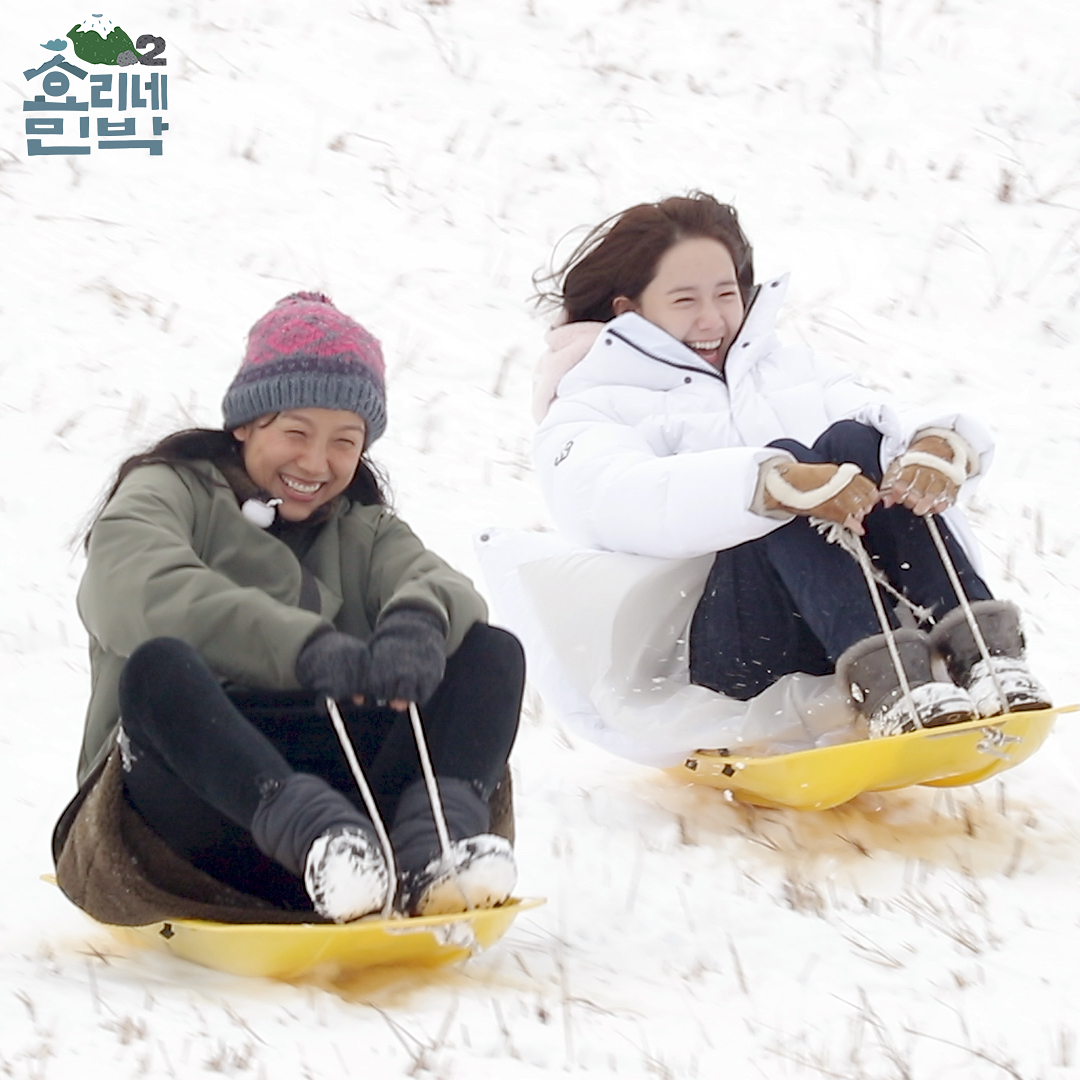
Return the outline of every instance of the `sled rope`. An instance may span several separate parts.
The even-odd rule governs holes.
[[[815,524],[827,541],[836,543],[853,557],[863,573],[888,649],[899,683],[905,704],[914,724],[919,728],[923,727],[914,702],[909,682],[898,651],[893,630],[888,618],[877,586],[879,582],[864,546],[858,536],[840,524],[813,519],[810,524]],[[896,595],[901,596],[890,586],[885,586]],[[914,608],[906,598],[902,598],[909,606]],[[823,525],[831,526],[826,530]]]
[[[919,728],[924,727],[916,709],[908,679],[901,660],[895,640],[894,632],[886,613],[877,585],[870,559],[859,538],[852,533],[852,539],[856,552],[856,559],[864,575],[888,648],[901,688],[906,707],[914,724]]]
[[[411,724],[421,763],[421,767],[428,793],[444,862],[468,910],[472,909],[467,896],[460,884],[451,846],[451,842],[443,808],[418,709],[415,702],[410,701],[408,707]]]
[[[333,698],[328,696],[325,700],[328,712],[341,746],[376,832],[382,849],[390,880],[395,883],[397,879],[396,863],[389,836],[373,795],[364,775],[337,705]],[[393,913],[393,906],[396,889],[391,889],[381,913],[383,918],[389,918]]]
[[[1002,706],[1002,713],[1009,713],[1009,704],[991,660],[983,635],[971,608],[970,603],[938,527],[935,515],[928,513],[925,517],[927,526],[973,635],[976,645],[990,675]]]
[[[860,562],[859,552],[861,544],[855,534],[838,522],[813,517],[809,520],[827,542],[836,544],[849,553],[856,562]],[[895,588],[882,571],[873,568],[872,563],[868,565],[874,581],[897,601],[909,610],[917,622],[926,622],[932,625],[935,621],[931,609],[920,606]]]
[[[449,834],[434,772],[431,765],[430,758],[418,710],[414,702],[409,702],[409,714],[421,764],[422,771],[432,807],[436,827],[443,856],[449,860],[451,855]]]

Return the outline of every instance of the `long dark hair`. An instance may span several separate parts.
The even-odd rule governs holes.
[[[214,483],[208,475],[197,467],[201,461],[215,465],[229,480],[240,475],[251,485],[252,493],[256,490],[244,469],[240,443],[231,432],[220,429],[193,428],[172,433],[147,450],[130,457],[122,463],[112,484],[95,509],[84,536],[84,546],[88,546],[93,525],[126,478],[135,470],[143,466],[158,464],[187,468],[205,484]],[[352,481],[339,497],[364,505],[387,506],[388,502],[386,479],[365,454],[361,459]]]
[[[614,318],[613,301],[620,295],[636,301],[655,275],[658,263],[666,251],[681,240],[700,237],[715,239],[724,245],[731,255],[744,305],[748,307],[753,291],[753,249],[740,227],[736,209],[699,190],[684,196],[671,197],[656,203],[639,204],[612,216],[591,231],[561,267],[545,275],[534,276],[538,300],[563,308],[567,322],[593,321],[606,322]]]

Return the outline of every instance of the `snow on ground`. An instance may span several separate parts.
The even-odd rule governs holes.
[[[739,808],[583,745],[531,700],[516,754],[521,894],[549,897],[491,952],[461,969],[422,977],[383,971],[331,989],[234,978],[120,947],[45,884],[50,827],[71,791],[88,672],[73,596],[82,563],[72,539],[111,471],[129,451],[182,424],[213,424],[251,322],[287,291],[321,287],[383,339],[389,363],[391,426],[376,455],[391,473],[400,511],[435,549],[475,574],[470,534],[484,525],[542,526],[548,521],[530,474],[528,391],[544,323],[527,307],[531,276],[565,234],[635,202],[700,186],[738,204],[764,274],[794,271],[784,333],[840,357],[868,378],[910,399],[956,399],[990,423],[1001,451],[972,511],[995,586],[1026,608],[1035,665],[1061,702],[1080,699],[1073,624],[1080,588],[1075,490],[1080,274],[1080,76],[1074,63],[1080,10],[1041,0],[774,0],[768,5],[704,0],[329,0],[317,6],[226,0],[115,2],[103,12],[130,33],[167,38],[171,127],[161,159],[136,150],[71,158],[26,157],[22,72],[87,12],[48,0],[7,13],[0,49],[0,434],[9,478],[0,488],[0,664],[7,702],[0,730],[3,892],[0,902],[0,1076],[531,1077],[546,1072],[637,1077],[1061,1078],[1078,1075],[1080,740],[1071,717],[1032,763],[980,788],[867,796],[833,812],[801,814]]]

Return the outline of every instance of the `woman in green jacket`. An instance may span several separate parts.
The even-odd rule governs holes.
[[[378,342],[321,294],[297,293],[282,300],[252,328],[244,361],[224,400],[224,429],[179,432],[125,463],[88,537],[88,566],[77,599],[90,639],[92,690],[79,768],[80,793],[59,822],[54,842],[60,884],[76,902],[104,921],[133,923],[234,908],[240,921],[258,917],[347,921],[394,906],[404,914],[430,914],[496,904],[508,898],[517,877],[509,842],[490,832],[490,799],[505,771],[519,716],[524,674],[521,646],[509,633],[486,625],[486,607],[468,580],[431,553],[389,509],[364,453],[386,428],[383,360]],[[335,698],[393,844],[394,880],[327,715],[326,698]],[[451,842],[449,859],[441,847],[406,708],[411,701],[420,707]]]

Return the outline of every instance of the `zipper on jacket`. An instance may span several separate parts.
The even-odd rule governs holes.
[[[718,371],[710,366],[702,368],[679,363],[654,354],[632,341],[616,330],[606,328],[603,332],[609,334],[655,361],[677,369],[702,374],[706,374],[717,378],[726,385],[726,376],[724,371]],[[739,342],[753,307],[761,291],[761,286],[755,286],[753,290],[741,325],[728,351],[728,356]]]
[[[614,337],[653,360],[674,368],[699,374],[708,374],[724,381],[722,375],[714,369],[700,368],[672,361],[652,353],[633,342],[616,330],[607,329],[604,332]]]

